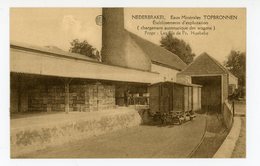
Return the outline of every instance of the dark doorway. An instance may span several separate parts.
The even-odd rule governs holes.
[[[201,92],[201,99],[202,109],[206,111],[213,112],[220,112],[221,110],[221,76],[193,76],[192,79],[192,83],[194,84],[198,84],[203,86]]]

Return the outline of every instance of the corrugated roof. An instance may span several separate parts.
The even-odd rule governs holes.
[[[136,42],[141,49],[149,56],[152,62],[158,63],[178,70],[182,70],[183,69],[187,66],[178,56],[162,47],[153,43],[138,36],[128,31],[127,31],[132,39]]]
[[[18,48],[22,49],[26,51],[27,50],[33,51],[40,52],[44,53],[57,55],[71,58],[75,59],[79,59],[93,61],[98,62],[98,60],[88,57],[84,55],[68,52],[64,51],[60,49],[54,49],[53,50],[54,46],[50,47],[51,46],[45,47],[41,47],[24,43],[19,42],[11,41],[10,46],[12,48]]]
[[[216,60],[212,57],[207,54],[208,53],[203,53],[198,57],[182,71],[180,74],[192,75],[196,75],[213,74],[231,74],[229,71]]]

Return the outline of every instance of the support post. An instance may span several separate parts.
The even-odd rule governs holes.
[[[69,92],[70,82],[73,80],[71,79],[65,79],[65,112],[68,113],[69,113],[69,99],[70,101],[69,96]]]
[[[232,107],[233,117],[234,119],[235,113],[235,107],[234,100],[232,100]]]
[[[100,101],[99,96],[99,86],[102,85],[101,83],[97,81],[96,85],[97,87],[97,111],[99,111],[99,99]]]
[[[21,85],[20,76],[18,76],[18,82],[17,80],[18,86],[18,91],[17,89],[18,97],[18,112],[22,112],[22,108],[21,110],[22,104],[22,98],[21,100],[22,95],[20,94],[22,94],[22,90]]]
[[[65,112],[68,113],[69,113],[69,84],[67,81],[65,84]]]

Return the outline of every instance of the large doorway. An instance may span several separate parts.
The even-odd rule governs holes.
[[[201,102],[202,108],[204,111],[215,112],[221,112],[221,102],[222,98],[221,85],[221,76],[192,76],[192,83],[194,84],[198,84],[203,86],[201,92]]]

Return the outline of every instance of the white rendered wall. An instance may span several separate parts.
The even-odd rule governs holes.
[[[235,85],[235,88],[238,88],[238,79],[233,75],[229,74],[228,78],[229,76],[229,85],[232,84],[230,85]]]
[[[177,78],[176,80],[177,73],[180,71],[169,68],[154,64],[152,64],[151,67],[151,71],[154,72],[158,72],[159,74],[159,79],[160,83],[162,81],[171,81],[176,82]]]

